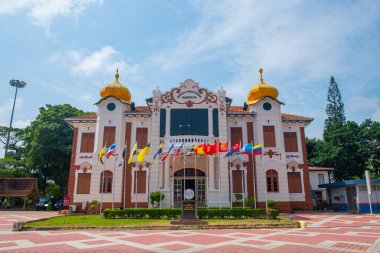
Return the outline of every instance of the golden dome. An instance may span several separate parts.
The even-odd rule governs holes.
[[[263,80],[262,74],[263,70],[262,68],[259,69],[260,77],[260,83],[253,87],[249,92],[247,96],[247,99],[246,104],[249,105],[254,104],[263,98],[268,96],[274,99],[277,99],[278,95],[278,90],[273,86],[269,84],[266,84]]]
[[[118,71],[117,69],[115,76],[115,82],[108,85],[104,87],[100,90],[100,95],[102,99],[106,98],[107,97],[112,96],[118,99],[124,100],[126,102],[130,103],[131,101],[131,95],[128,89],[123,85],[119,83],[118,79],[119,77]]]

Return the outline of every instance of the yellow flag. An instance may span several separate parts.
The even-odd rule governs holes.
[[[144,162],[147,152],[148,154],[150,150],[150,144],[148,144],[145,148],[141,150],[141,151],[137,156],[136,161],[139,162]]]
[[[131,164],[132,161],[134,156],[136,153],[137,147],[137,143],[136,143],[133,148],[131,152],[128,160],[128,164]]]
[[[101,164],[105,164],[103,162],[103,157],[105,153],[106,149],[106,146],[104,146],[101,150],[99,154],[99,162],[100,160]]]

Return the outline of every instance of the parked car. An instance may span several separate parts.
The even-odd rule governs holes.
[[[36,211],[43,210],[50,210],[52,207],[52,202],[50,198],[40,198],[38,202],[37,202],[35,206],[36,210]]]
[[[57,211],[62,210],[63,206],[63,200],[58,200],[53,206],[53,210],[59,210]]]

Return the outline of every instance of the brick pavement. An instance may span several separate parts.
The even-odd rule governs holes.
[[[296,252],[318,253],[327,252],[331,253],[338,252],[380,252],[380,215],[359,215],[330,213],[316,214],[305,214],[285,215],[293,218],[307,221],[309,228],[305,229],[269,229],[247,230],[212,230],[188,231],[54,231],[11,232],[13,221],[20,220],[24,221],[53,216],[57,213],[49,212],[12,212],[0,211],[0,252],[100,252],[183,252],[187,253],[196,252],[212,253],[227,252],[261,252],[265,253],[272,252],[277,253]]]

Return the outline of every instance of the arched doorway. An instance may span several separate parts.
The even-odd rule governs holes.
[[[185,169],[177,170],[174,174],[174,186],[173,193],[174,191],[173,197],[174,207],[182,207],[182,202],[184,199],[184,190],[190,189],[194,191],[194,199],[196,200],[197,206],[206,206],[206,177],[205,172],[198,169],[190,168]]]

